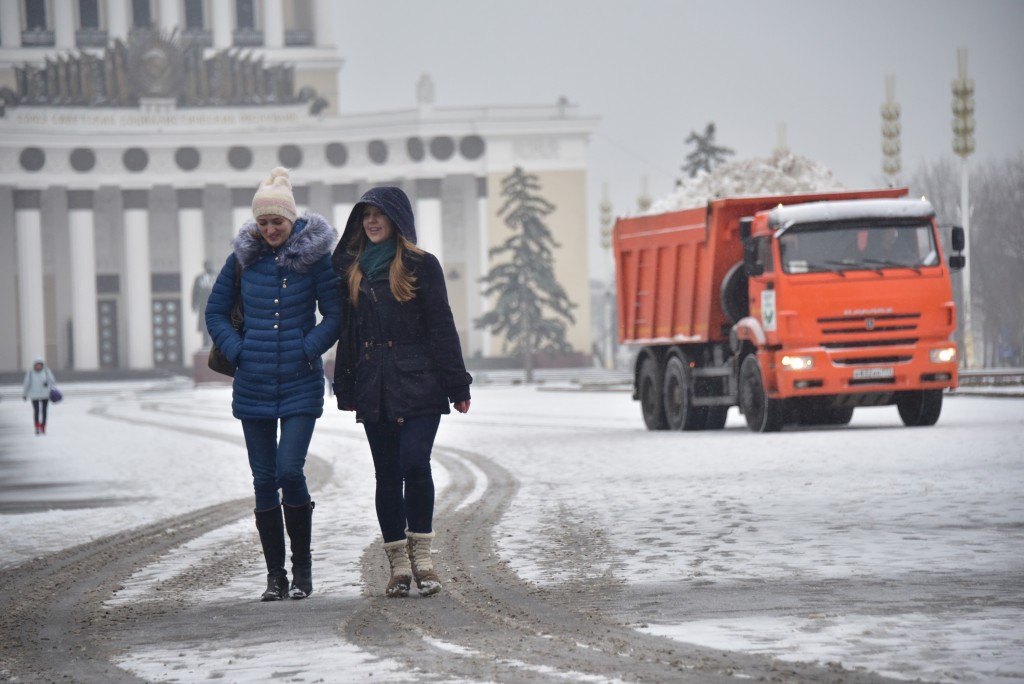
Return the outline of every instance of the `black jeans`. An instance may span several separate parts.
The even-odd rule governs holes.
[[[374,462],[376,485],[375,501],[376,511],[384,542],[391,542],[404,539],[406,530],[421,533],[431,533],[434,502],[434,489],[430,461],[433,444],[440,423],[440,414],[405,419],[403,424],[388,422],[366,422],[364,426]]]
[[[34,415],[35,423],[45,426],[47,421],[47,409],[49,400],[45,399],[31,399],[32,403]]]

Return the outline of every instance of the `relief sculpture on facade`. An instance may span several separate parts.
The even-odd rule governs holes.
[[[295,91],[294,67],[281,65],[265,66],[262,57],[255,58],[251,52],[232,47],[205,58],[202,44],[181,37],[175,31],[168,35],[146,29],[137,29],[131,33],[127,41],[116,39],[105,48],[102,55],[74,52],[46,59],[43,65],[26,64],[15,67],[17,93],[8,88],[0,89],[0,117],[12,106],[135,107],[143,100],[154,98],[173,100],[179,108],[248,105],[277,105],[310,102],[311,109],[322,107],[321,100],[310,87]]]

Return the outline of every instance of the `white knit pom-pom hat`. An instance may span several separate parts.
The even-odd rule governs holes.
[[[285,167],[275,167],[271,172],[270,177],[260,185],[252,201],[252,208],[254,219],[266,215],[277,215],[294,222],[297,217],[297,210],[288,171]]]

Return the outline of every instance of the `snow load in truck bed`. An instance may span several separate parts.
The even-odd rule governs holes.
[[[843,187],[826,167],[807,158],[784,152],[765,158],[732,161],[721,165],[710,173],[700,172],[695,177],[686,179],[673,193],[654,202],[645,214],[655,214],[705,206],[709,200],[725,197],[796,194],[841,190]]]

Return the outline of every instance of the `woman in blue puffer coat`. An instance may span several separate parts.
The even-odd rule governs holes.
[[[431,560],[434,489],[430,464],[431,451],[441,415],[450,413],[450,404],[462,414],[469,411],[471,376],[466,372],[459,339],[447,297],[443,272],[437,258],[417,247],[414,217],[408,196],[398,187],[377,187],[364,194],[353,208],[332,260],[341,280],[343,331],[335,368],[335,390],[340,410],[355,410],[357,420],[363,424],[374,462],[376,481],[375,506],[392,575],[384,593],[390,597],[407,596],[414,578],[421,596],[438,593],[442,586]]]
[[[337,280],[331,266],[331,251],[338,233],[321,215],[308,213],[298,218],[287,169],[277,167],[255,193],[252,205],[254,220],[247,221],[233,241],[233,250],[219,273],[207,303],[206,320],[211,339],[235,367],[232,414],[241,421],[255,488],[255,517],[268,570],[267,588],[261,599],[303,598],[312,593],[310,541],[313,503],[306,483],[304,465],[315,424],[323,411],[325,385],[322,356],[338,340],[340,303]],[[244,327],[237,331],[229,320],[236,296],[236,268],[240,268],[239,291],[244,312]],[[290,589],[285,566],[285,527],[291,542],[293,579]],[[317,307],[323,317],[317,322]]]

